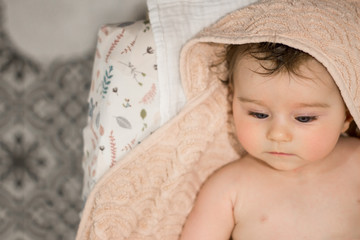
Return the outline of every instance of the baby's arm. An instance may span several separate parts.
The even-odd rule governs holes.
[[[233,207],[233,203],[236,195],[233,188],[234,184],[233,171],[227,166],[217,172],[209,178],[203,186],[198,195],[193,209],[187,219],[180,240],[196,240],[203,239],[210,240],[214,239],[219,240],[223,239],[228,240],[230,237],[234,226]]]

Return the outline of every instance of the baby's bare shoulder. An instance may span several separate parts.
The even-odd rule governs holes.
[[[237,160],[227,164],[215,171],[211,177],[212,178],[221,179],[226,181],[226,180],[230,181],[237,177],[237,176],[241,174],[242,170],[243,171],[241,166],[242,164],[241,160]]]
[[[223,188],[224,186],[233,187],[232,185],[235,183],[238,183],[242,181],[240,179],[246,170],[245,170],[242,162],[242,158],[229,163],[216,170],[213,174],[210,175],[206,182],[211,185],[216,185],[221,184]]]
[[[245,156],[240,159],[236,160],[225,165],[219,169],[215,172],[215,175],[219,175],[225,177],[232,177],[242,175],[246,172],[248,172],[251,167],[251,164],[248,158],[250,157],[246,156]]]
[[[208,181],[213,182],[220,182],[224,186],[228,186],[227,189],[232,189],[236,188],[238,190],[242,188],[242,185],[246,183],[250,179],[254,178],[254,174],[256,175],[254,166],[253,161],[250,157],[244,156],[242,158],[229,163],[220,168],[211,175]]]

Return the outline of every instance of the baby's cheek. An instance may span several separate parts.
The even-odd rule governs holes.
[[[259,140],[260,133],[258,132],[259,128],[250,124],[242,123],[244,124],[239,124],[236,128],[238,140],[245,149],[246,151],[251,152],[256,149],[257,149],[260,144],[261,146],[260,138]]]
[[[330,131],[319,131],[318,133],[314,133],[304,139],[303,144],[303,149],[304,153],[306,153],[308,159],[311,161],[321,160],[331,153],[335,146],[338,140],[338,135],[330,133],[332,132]]]

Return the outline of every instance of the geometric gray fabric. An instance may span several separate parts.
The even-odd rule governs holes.
[[[96,42],[87,53],[64,60],[58,59],[46,65],[40,63],[28,56],[16,46],[9,35],[4,23],[5,3],[0,1],[0,239],[9,240],[39,240],[74,239],[79,221],[79,213],[84,205],[81,199],[83,173],[81,165],[83,147],[82,130],[86,123],[88,107],[87,101],[91,80],[91,74]]]
[[[14,240],[21,239],[74,239],[79,219],[78,213],[82,208],[82,202],[80,197],[82,185],[82,170],[81,166],[82,152],[82,129],[86,124],[87,100],[93,58],[92,54],[65,62],[54,62],[48,69],[44,69],[37,63],[18,52],[7,36],[5,31],[1,28],[0,49],[0,215],[0,239]]]

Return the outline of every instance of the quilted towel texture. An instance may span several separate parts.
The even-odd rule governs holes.
[[[241,157],[243,150],[236,143],[231,133],[232,126],[226,87],[222,85],[214,71],[210,71],[209,67],[217,57],[220,50],[224,48],[224,44],[236,44],[266,41],[282,43],[302,50],[312,55],[326,67],[338,86],[345,102],[358,126],[360,125],[360,1],[345,0],[264,0],[233,12],[201,32],[184,46],[180,59],[180,68],[183,85],[187,99],[187,103],[181,112],[134,149],[120,162],[107,172],[94,188],[87,201],[78,231],[77,239],[178,239],[187,215],[190,211],[200,186],[213,171],[227,163]]]

